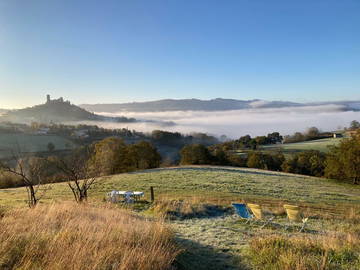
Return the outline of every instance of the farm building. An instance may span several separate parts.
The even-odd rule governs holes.
[[[84,130],[78,130],[73,133],[74,136],[78,138],[87,138],[89,137],[88,130],[86,129],[82,129]]]
[[[44,135],[48,134],[48,133],[50,130],[50,128],[41,128],[39,129],[38,129],[36,133],[40,135]]]
[[[339,133],[333,133],[333,138],[342,138],[343,136],[343,134]]]

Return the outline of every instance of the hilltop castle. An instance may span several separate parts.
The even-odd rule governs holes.
[[[62,103],[69,103],[70,105],[70,101],[64,101],[63,97],[57,98],[59,99],[54,99],[52,100],[49,94],[47,94],[46,99],[46,104]]]

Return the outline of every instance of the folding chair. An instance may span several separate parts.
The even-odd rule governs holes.
[[[108,193],[107,194],[108,198],[110,202],[115,203],[119,202],[120,198],[120,197],[117,191],[115,190],[112,191]]]
[[[254,217],[255,216],[251,215],[246,206],[246,204],[240,203],[232,203],[233,208],[234,206],[235,211],[240,217],[242,219],[246,220],[246,223],[244,224],[247,224],[251,222],[251,219],[252,221]]]
[[[124,202],[127,203],[133,203],[134,201],[133,197],[134,193],[131,191],[126,191],[124,195]]]
[[[257,204],[250,204],[250,203],[246,205],[250,208],[255,217],[255,219],[260,220],[258,221],[265,223],[260,227],[261,229],[263,228],[267,225],[271,223],[271,221],[275,218],[272,216],[266,217],[266,216],[262,210],[261,206]]]
[[[293,222],[294,223],[302,223],[302,225],[299,231],[300,232],[304,231],[308,220],[308,218],[305,218],[302,213],[300,207],[295,205],[283,205],[284,208],[287,214],[288,219],[290,223],[291,226]],[[285,227],[286,230],[289,227]]]

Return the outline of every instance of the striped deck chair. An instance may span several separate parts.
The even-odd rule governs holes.
[[[267,225],[270,224],[274,217],[272,216],[265,215],[260,205],[256,204],[250,204],[250,203],[246,205],[250,208],[255,217],[255,219],[260,220],[258,221],[263,222],[263,225],[259,228],[263,228]]]
[[[244,224],[247,224],[251,222],[251,219],[252,221],[254,217],[255,216],[251,215],[246,206],[246,204],[240,203],[232,203],[233,208],[234,206],[235,211],[240,217],[242,219],[246,220],[246,223]]]
[[[291,225],[294,223],[302,223],[302,225],[299,231],[300,232],[304,231],[308,220],[308,218],[305,218],[302,213],[300,207],[295,205],[283,205],[284,208],[287,214],[288,219]],[[287,229],[288,227],[284,228]]]

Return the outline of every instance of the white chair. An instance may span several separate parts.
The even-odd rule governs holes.
[[[133,203],[134,201],[132,197],[134,195],[133,192],[129,191],[127,191],[126,193],[125,191],[124,198],[125,203]]]

